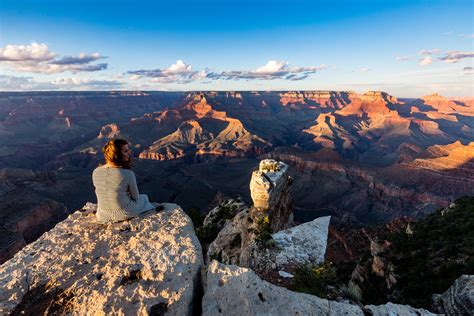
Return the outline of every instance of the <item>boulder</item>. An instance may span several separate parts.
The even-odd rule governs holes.
[[[447,315],[474,315],[474,275],[463,275],[458,278],[448,290],[442,294],[436,294],[432,296],[433,306],[433,310],[439,313],[443,313]]]
[[[288,174],[288,164],[270,159],[265,159],[260,162],[259,170],[253,172],[250,183],[250,192],[254,205],[248,209],[244,204],[234,204],[234,209],[240,211],[230,221],[227,216],[223,216],[221,211],[214,210],[205,218],[204,227],[212,227],[212,223],[217,222],[214,226],[223,227],[215,239],[209,246],[207,253],[208,260],[214,258],[228,264],[235,264],[245,267],[255,267],[261,257],[260,240],[271,238],[271,233],[286,229],[293,225],[292,201],[289,189],[293,181]],[[224,221],[216,222],[215,218],[224,218]],[[227,210],[227,214],[232,213]]]
[[[77,211],[43,235],[36,241],[28,245],[0,267],[0,314],[18,313],[31,314],[118,314],[126,315],[147,314],[190,315],[193,311],[193,303],[199,282],[200,270],[203,262],[200,244],[195,234],[191,220],[178,205],[163,203],[164,210],[158,213],[151,211],[138,218],[114,224],[101,225],[97,223],[91,205],[86,206],[89,211]]]
[[[318,218],[310,222],[306,223],[284,230],[278,232],[272,235],[277,247],[276,260],[277,267],[281,267],[289,264],[293,264],[297,265],[302,264],[317,264],[323,262],[325,256],[327,244],[328,229],[330,221],[330,216]]]

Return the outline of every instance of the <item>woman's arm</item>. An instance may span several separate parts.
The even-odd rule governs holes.
[[[138,200],[139,194],[135,175],[133,171],[132,170],[129,174],[129,179],[128,188],[132,199],[136,201]]]

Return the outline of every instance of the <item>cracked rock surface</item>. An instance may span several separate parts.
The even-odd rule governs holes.
[[[141,217],[118,223],[103,225],[97,224],[94,213],[77,211],[43,235],[35,242],[26,246],[11,259],[0,266],[0,314],[5,314],[21,312],[28,314],[56,313],[87,314],[123,314],[188,315],[193,313],[193,299],[198,286],[199,274],[203,261],[201,248],[190,219],[177,204],[163,203],[164,210],[159,212],[149,212]]]
[[[208,268],[207,277],[207,286],[202,305],[203,315],[282,315],[332,315],[336,316],[345,315],[362,315],[385,316],[399,315],[410,316],[430,316],[435,315],[424,309],[416,309],[409,306],[389,303],[377,306],[372,305],[362,306],[328,300],[312,295],[294,292],[272,284],[261,279],[251,270],[233,265],[224,265],[213,259]]]

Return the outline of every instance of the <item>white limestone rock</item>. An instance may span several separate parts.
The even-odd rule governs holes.
[[[282,162],[279,162],[272,159],[265,159],[259,162],[259,170],[253,172],[250,183],[250,192],[255,208],[260,211],[265,211],[273,207],[277,202],[283,191],[286,187],[288,179],[288,165]]]
[[[250,269],[238,267],[233,265],[225,265],[213,260],[208,268],[207,279],[207,288],[203,300],[203,315],[236,315],[240,316],[249,315],[364,315],[362,311],[358,306],[331,301],[307,294],[297,293],[262,280]]]
[[[209,211],[205,218],[203,222],[203,227],[208,227],[212,225],[215,225],[220,228],[220,229],[238,213],[247,208],[244,202],[240,200],[231,199],[227,199]]]
[[[436,294],[432,296],[433,306],[435,311],[441,313],[448,315],[474,315],[474,275],[463,275],[458,278],[448,290],[442,294]]]
[[[293,278],[294,276],[294,275],[285,271],[278,271],[279,275],[284,278]]]
[[[366,305],[365,308],[371,312],[373,316],[396,316],[400,315],[401,316],[427,316],[436,315],[424,309],[416,309],[408,305],[395,304],[388,302],[387,304],[375,306],[373,305]]]
[[[310,222],[284,230],[278,232],[272,235],[279,250],[276,256],[276,263],[278,267],[285,266],[289,264],[317,264],[323,262],[325,256],[327,244],[328,229],[330,221],[330,216],[318,218]]]
[[[99,315],[112,314],[131,315],[157,313],[167,311],[167,315],[188,315],[192,313],[193,302],[203,261],[201,247],[195,234],[191,220],[176,204],[163,203],[164,210],[158,213],[151,211],[141,217],[119,223],[103,225],[97,224],[94,213],[77,211],[33,243],[26,246],[11,259],[0,266],[0,315],[23,311],[27,314],[50,314],[55,312],[61,314]],[[86,209],[93,209],[92,205],[88,205]]]

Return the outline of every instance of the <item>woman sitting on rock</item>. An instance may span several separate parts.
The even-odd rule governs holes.
[[[92,177],[98,204],[96,216],[98,221],[102,223],[123,221],[129,218],[138,216],[147,211],[155,209],[155,205],[150,203],[146,194],[139,194],[135,174],[131,169],[131,150],[127,141],[122,139],[112,139],[102,148],[106,163],[98,167],[93,171]]]

